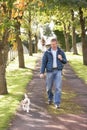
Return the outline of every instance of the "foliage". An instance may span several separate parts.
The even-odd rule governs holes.
[[[48,23],[46,24],[45,24],[43,28],[44,32],[44,35],[48,36],[48,37],[52,35],[52,32],[49,26],[49,23]]]
[[[59,42],[61,48],[65,50],[66,46],[65,45],[65,41],[63,31],[55,30],[54,31],[54,32],[56,35]],[[76,38],[76,43],[81,42],[81,38],[77,33]],[[71,34],[69,38],[70,48],[72,48],[72,41]]]
[[[10,27],[11,27],[11,11],[12,11],[12,7],[13,7],[13,1],[10,3],[10,0],[7,1],[8,0],[2,1],[0,2],[0,40],[2,40],[3,35],[7,27],[8,28],[8,33],[10,31]],[[10,4],[9,3],[10,3]]]
[[[59,42],[61,48],[65,50],[66,49],[64,36],[63,31],[55,30],[54,31],[54,32],[56,35]],[[69,43],[71,44],[71,37],[70,35]]]

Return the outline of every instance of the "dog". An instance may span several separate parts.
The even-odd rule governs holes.
[[[27,112],[28,113],[30,109],[30,99],[29,99],[27,94],[24,95],[24,100],[22,100],[21,105],[23,110]]]

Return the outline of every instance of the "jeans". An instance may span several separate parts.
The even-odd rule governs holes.
[[[53,72],[48,72],[46,78],[46,88],[48,96],[48,101],[52,101],[53,99],[54,103],[55,104],[59,105],[61,102],[61,96],[62,82],[62,77],[61,70],[53,70]],[[54,94],[53,96],[52,89],[53,85],[55,87],[54,90]]]

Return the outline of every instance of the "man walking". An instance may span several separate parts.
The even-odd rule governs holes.
[[[63,64],[65,64],[67,62],[66,57],[63,51],[58,47],[57,46],[57,40],[58,39],[55,38],[51,39],[51,46],[44,54],[42,59],[42,63],[40,73],[40,78],[44,78],[44,73],[46,68],[47,75],[46,73],[46,88],[48,96],[48,100],[49,106],[52,102],[53,101],[56,108],[60,108],[61,98],[62,82],[62,76],[61,72],[62,74]],[[52,88],[54,84],[55,90],[54,94],[53,95]]]

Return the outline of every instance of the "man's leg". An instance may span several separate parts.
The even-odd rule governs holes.
[[[54,84],[55,88],[54,99],[54,104],[59,106],[61,102],[61,97],[62,83],[62,76],[61,71],[56,71],[55,73]]]
[[[53,100],[52,85],[53,87],[53,73],[51,72],[49,73],[47,73],[46,78],[46,88],[48,96],[48,100],[49,102]]]

